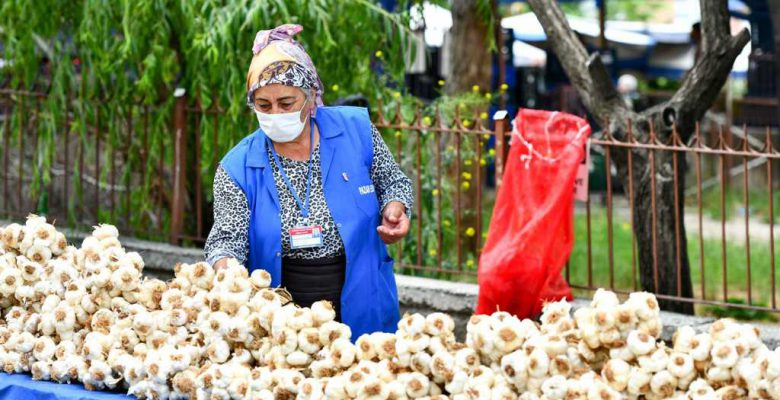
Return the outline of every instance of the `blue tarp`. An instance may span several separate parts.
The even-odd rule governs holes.
[[[20,374],[8,375],[0,372],[0,400],[110,400],[122,400],[135,399],[135,397],[119,393],[88,391],[80,384],[58,384],[53,382],[43,381],[33,381],[30,375]]]

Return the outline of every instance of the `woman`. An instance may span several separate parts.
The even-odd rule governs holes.
[[[254,56],[247,75],[247,101],[256,113],[260,128],[235,146],[222,160],[214,178],[214,223],[205,247],[208,262],[221,269],[229,258],[235,258],[252,270],[260,268],[270,271],[273,286],[287,287],[297,304],[307,307],[317,300],[329,300],[335,306],[338,318],[351,327],[354,337],[373,331],[394,331],[399,317],[397,295],[392,262],[385,245],[395,243],[409,232],[409,213],[413,202],[411,183],[399,168],[376,128],[371,123],[366,109],[350,107],[324,107],[322,100],[323,87],[308,53],[291,37],[303,29],[297,25],[284,25],[256,35],[253,50]]]

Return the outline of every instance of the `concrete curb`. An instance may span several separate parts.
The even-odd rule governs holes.
[[[478,286],[474,284],[445,281],[401,275],[396,275],[398,290],[398,297],[402,313],[406,312],[427,314],[438,311],[450,314],[456,321],[456,335],[462,340],[465,336],[465,327],[475,307],[478,294]],[[168,279],[173,275],[173,269],[177,263],[191,263],[204,260],[203,251],[199,249],[187,248],[121,236],[120,240],[128,251],[135,251],[141,254],[145,262],[144,275]],[[678,327],[691,326],[698,331],[706,331],[715,319],[711,317],[690,316],[662,311],[661,315],[663,327],[662,339],[669,341]],[[780,346],[780,324],[753,323],[761,329],[763,341],[772,349]],[[71,243],[80,242],[88,234],[66,229],[63,231]],[[583,299],[575,299],[572,304],[574,310],[588,305],[590,301]],[[0,225],[7,225],[6,221],[0,221]]]

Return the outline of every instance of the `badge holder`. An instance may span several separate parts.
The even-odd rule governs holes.
[[[288,189],[294,198],[300,210],[302,217],[302,221],[293,228],[288,231],[290,238],[290,245],[291,249],[301,249],[318,247],[323,246],[322,227],[318,225],[310,225],[308,215],[310,203],[310,197],[312,173],[312,155],[314,147],[313,139],[314,135],[314,121],[310,118],[310,153],[308,165],[306,191],[304,201],[301,200],[280,162],[272,142],[267,139],[276,165]]]

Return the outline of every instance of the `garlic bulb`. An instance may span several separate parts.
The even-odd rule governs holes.
[[[653,374],[647,371],[637,367],[632,367],[629,376],[627,384],[627,391],[630,395],[637,396],[650,393],[651,389],[650,383],[653,377]]]
[[[641,332],[637,331],[631,331],[628,336],[627,340],[627,344],[629,348],[634,354],[636,356],[643,356],[648,354],[655,349],[655,340],[650,336]]]
[[[677,384],[677,379],[673,376],[667,371],[661,371],[654,374],[650,382],[651,392],[659,396],[670,397],[675,391]]]
[[[430,393],[430,381],[427,376],[417,372],[412,372],[398,378],[406,386],[406,394],[411,398],[420,398],[426,396]]]
[[[594,294],[593,298],[590,304],[591,307],[597,309],[607,309],[615,307],[619,305],[620,301],[615,293],[605,289],[599,288]]]
[[[695,361],[703,361],[707,360],[710,356],[710,352],[712,348],[712,338],[707,334],[703,333],[695,335],[691,342],[691,348],[690,353],[692,357]]]
[[[687,394],[691,400],[696,400],[715,399],[715,390],[703,379],[700,378],[691,383],[687,392]]]
[[[319,338],[320,342],[323,346],[327,346],[334,341],[341,338],[347,338],[351,337],[351,329],[346,325],[334,321],[330,321],[326,322],[319,327]]]
[[[710,353],[714,365],[723,368],[730,368],[736,365],[739,357],[737,350],[733,343],[727,342],[719,342],[714,344]]]
[[[445,336],[452,333],[454,329],[454,320],[450,316],[443,313],[431,313],[426,318],[425,332],[429,335],[434,336]]]
[[[356,347],[346,338],[341,338],[331,343],[330,347],[332,359],[335,365],[341,368],[346,368],[352,365],[356,361],[358,352]]]
[[[503,354],[510,353],[521,347],[525,338],[523,335],[522,328],[516,318],[507,318],[503,321],[498,323],[495,329],[495,337],[494,346],[499,353]]]
[[[528,357],[528,373],[530,377],[537,378],[541,378],[547,375],[549,368],[550,364],[550,360],[548,354],[541,349],[534,349]]]
[[[507,378],[510,384],[511,384],[518,390],[522,391],[525,387],[529,378],[528,373],[528,359],[524,351],[516,351],[502,358],[500,368],[503,373]]]
[[[319,327],[326,323],[330,322],[334,320],[336,316],[336,312],[334,307],[332,303],[328,301],[318,301],[313,303],[311,307],[311,311],[313,320],[315,326]]]
[[[634,292],[629,295],[629,299],[626,302],[634,311],[638,318],[642,320],[651,320],[655,318],[659,315],[660,309],[656,298],[652,294],[645,292]]]
[[[669,359],[665,347],[660,347],[648,355],[638,357],[637,361],[638,361],[640,367],[650,372],[657,372],[666,369]]]
[[[426,318],[419,314],[406,314],[399,321],[397,325],[399,331],[406,333],[408,335],[414,335],[419,333],[423,333],[426,327]]]
[[[613,359],[606,363],[606,364],[602,370],[601,375],[609,386],[618,391],[623,391],[626,389],[630,377],[631,367],[627,362],[619,359]]]
[[[562,400],[566,398],[568,390],[568,382],[566,378],[559,375],[555,375],[548,379],[543,382],[541,390],[543,395],[546,399],[555,400]]]
[[[425,352],[420,352],[411,356],[409,368],[413,371],[421,373],[427,376],[431,375],[431,367],[432,357],[429,353]]]
[[[54,341],[51,337],[47,336],[41,336],[34,341],[33,348],[33,354],[35,358],[39,361],[48,362],[52,360],[54,356],[56,347]]]

